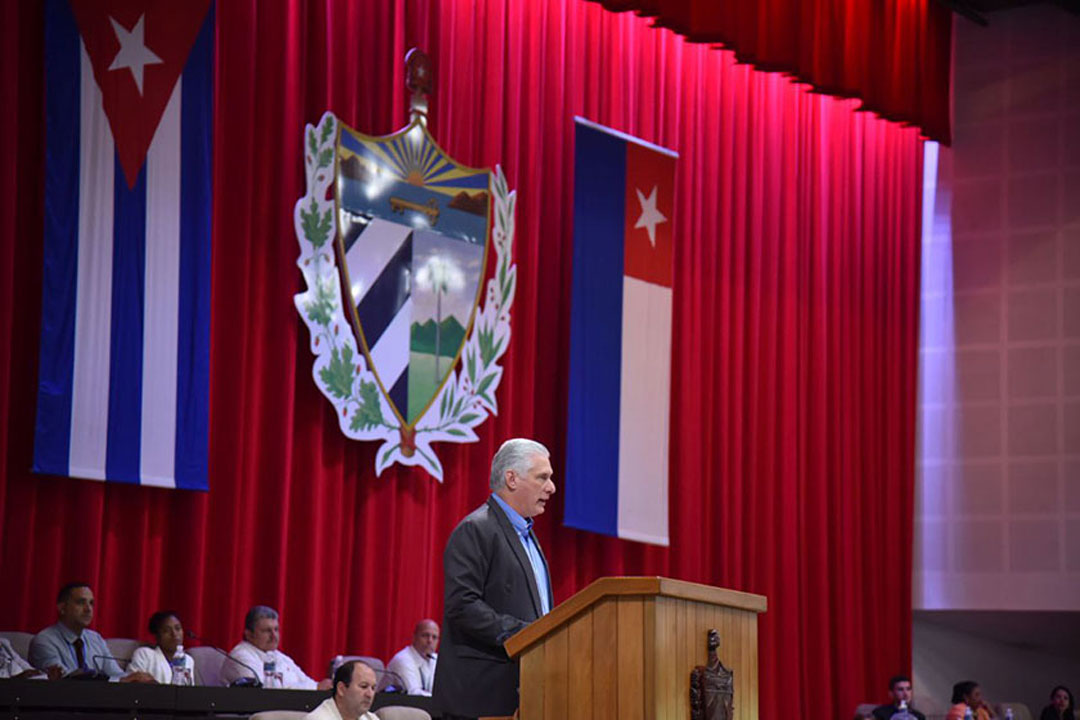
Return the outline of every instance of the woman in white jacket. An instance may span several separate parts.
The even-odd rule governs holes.
[[[166,610],[154,613],[149,620],[149,631],[158,640],[155,647],[140,647],[134,652],[128,671],[142,670],[150,674],[161,684],[194,685],[194,659],[183,652],[183,629],[181,621],[175,612]]]

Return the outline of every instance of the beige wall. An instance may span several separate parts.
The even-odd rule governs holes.
[[[936,192],[925,211],[933,229],[924,239],[919,445],[915,532],[914,607],[930,609],[1080,609],[1080,18],[1050,4],[991,14],[989,29],[958,18],[956,31],[954,148],[941,150]]]
[[[953,683],[963,680],[975,680],[981,684],[991,703],[1018,702],[1027,705],[1035,720],[1047,702],[1050,690],[1057,684],[1065,684],[1076,692],[1080,683],[1080,651],[1074,646],[1080,626],[1076,619],[1061,613],[927,613],[916,613],[913,624],[913,682],[916,694],[915,706],[930,716],[947,713]]]

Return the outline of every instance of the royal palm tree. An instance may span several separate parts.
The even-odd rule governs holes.
[[[441,377],[439,366],[441,350],[441,301],[443,294],[453,291],[459,291],[465,287],[465,274],[452,258],[445,258],[437,254],[431,256],[418,271],[416,278],[417,284],[424,288],[434,290],[436,297],[435,354],[435,384],[439,382]]]

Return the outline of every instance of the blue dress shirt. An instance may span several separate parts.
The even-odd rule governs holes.
[[[541,616],[551,611],[551,598],[550,579],[536,539],[531,531],[533,523],[532,518],[524,518],[497,495],[491,495],[506,514],[519,538],[523,546],[531,564],[541,602]]]
[[[80,669],[73,643],[79,636],[59,622],[38,633],[31,641],[28,654],[30,663],[42,671],[59,664],[66,674]],[[82,634],[85,669],[102,671],[112,678],[119,678],[125,674],[115,660],[111,659],[108,647],[101,635],[91,629],[83,629]]]

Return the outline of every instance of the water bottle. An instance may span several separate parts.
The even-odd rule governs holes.
[[[274,681],[275,679],[276,661],[265,661],[263,665],[264,678],[263,687],[268,688],[278,687],[277,686]]]
[[[172,685],[177,686],[188,686],[194,684],[186,665],[186,657],[183,652],[183,646],[178,646],[170,662],[172,673]]]
[[[1006,707],[1004,715],[1005,720],[1013,720],[1014,716],[1013,709],[1010,707]]]
[[[970,705],[966,705],[965,709],[964,720],[973,720],[973,713],[972,709]]]

